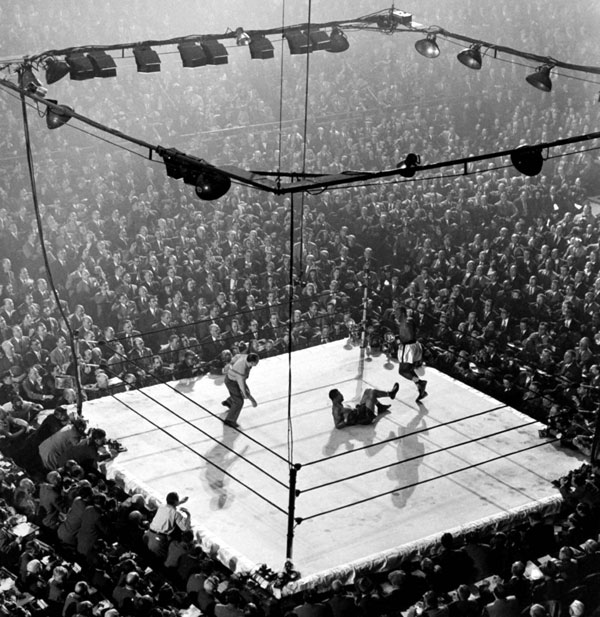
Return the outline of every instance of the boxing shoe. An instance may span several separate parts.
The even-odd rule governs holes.
[[[427,380],[420,380],[417,384],[419,393],[416,402],[419,402],[427,396],[429,395],[426,391]]]
[[[376,406],[377,410],[377,414],[380,415],[389,412],[390,405],[385,405],[377,402]]]

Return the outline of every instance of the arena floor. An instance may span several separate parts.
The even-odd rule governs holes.
[[[190,497],[188,505],[198,534],[205,546],[233,569],[248,570],[265,563],[274,570],[282,569],[286,555],[289,466],[288,457],[300,465],[295,516],[304,520],[295,526],[293,561],[302,578],[286,591],[327,582],[336,576],[350,581],[358,571],[391,567],[401,554],[435,541],[442,532],[494,524],[529,509],[556,506],[559,495],[549,482],[581,464],[584,458],[539,440],[539,425],[524,415],[432,369],[426,368],[429,396],[421,405],[415,404],[416,387],[403,379],[390,411],[374,425],[334,429],[327,392],[332,386],[340,389],[348,402],[356,402],[365,387],[388,389],[398,380],[397,365],[387,364],[383,356],[365,360],[361,351],[340,341],[294,353],[291,360],[291,404],[288,408],[288,356],[264,359],[252,372],[249,382],[259,407],[245,407],[239,420],[243,432],[223,426],[225,389],[220,378],[205,376],[194,380],[173,382],[86,403],[83,412],[93,426],[101,426],[128,448],[106,469],[109,476],[118,477],[127,488],[143,492],[161,501],[172,489]],[[357,501],[358,505],[324,513]],[[288,445],[288,434],[293,435],[293,446]],[[288,431],[288,411],[292,430]]]

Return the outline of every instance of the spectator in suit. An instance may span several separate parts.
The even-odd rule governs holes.
[[[484,609],[484,615],[487,617],[520,617],[520,610],[518,600],[513,596],[509,596],[503,583],[498,583],[493,591],[495,599],[494,601],[486,605]]]
[[[10,370],[16,378],[23,379],[25,363],[22,356],[16,353],[13,345],[10,340],[3,340],[0,346],[2,350],[2,355],[0,358],[0,371],[3,372]]]
[[[478,604],[475,600],[470,599],[471,591],[468,585],[462,584],[458,586],[456,593],[456,599],[451,602],[448,606],[449,617],[479,617],[481,613],[481,610]]]
[[[343,585],[340,580],[336,579],[330,585],[331,595],[327,601],[330,611],[331,617],[359,617],[359,610],[356,604],[355,598],[345,590]]]
[[[303,603],[297,606],[293,609],[293,613],[298,617],[331,617],[331,607],[327,604],[318,601],[315,591],[308,590],[303,593]],[[217,611],[215,608],[215,617],[218,615]]]
[[[150,371],[153,353],[152,349],[146,346],[142,337],[138,336],[133,339],[133,347],[126,357],[136,373],[138,371],[146,372]]]
[[[159,322],[153,325],[150,331],[150,347],[156,352],[158,352],[162,346],[168,343],[171,332],[170,331],[172,326],[171,322],[172,320],[172,313],[168,310],[163,310],[161,313]]]
[[[53,395],[45,392],[42,383],[42,379],[37,367],[38,366],[33,366],[28,369],[26,377],[21,384],[21,390],[23,394],[23,398],[28,401],[39,404],[44,408],[49,408],[53,405],[54,401]]]
[[[219,357],[226,348],[225,343],[221,334],[221,330],[217,324],[211,324],[209,327],[209,335],[200,341],[200,352],[203,361],[210,362]]]
[[[72,353],[65,337],[61,335],[57,338],[56,345],[50,352],[49,354],[42,348],[39,339],[34,339],[35,344],[32,344],[32,350],[33,354],[28,357],[31,362],[35,359],[48,357],[50,363],[60,367],[63,373],[66,373],[69,366],[72,361]]]
[[[523,540],[527,558],[532,558],[541,555],[553,553],[556,549],[556,544],[553,525],[544,521],[541,514],[537,512],[531,512],[528,516],[528,521],[529,525],[525,532]]]
[[[472,560],[463,548],[455,548],[453,535],[449,533],[443,533],[441,540],[441,545],[440,550],[435,559],[435,563],[441,568],[441,574],[443,578],[445,590],[455,589],[461,583],[473,581],[474,568]]]

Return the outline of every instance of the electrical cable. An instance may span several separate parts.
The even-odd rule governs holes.
[[[287,425],[288,457],[291,466],[294,464],[294,456],[293,452],[294,446],[292,412],[292,396],[293,380],[291,344],[292,341],[290,337],[290,351],[288,355],[288,380]],[[310,53],[306,53],[305,84],[302,155],[302,174],[306,172],[308,124],[309,91],[310,77]],[[299,237],[300,249],[298,259],[299,259],[298,276],[302,279],[304,258],[304,245],[305,241],[304,230],[305,206],[305,193],[302,191],[300,203]],[[308,0],[308,7],[306,37],[308,45],[312,45],[310,39],[312,16],[312,0]],[[290,261],[290,270],[292,273],[294,268],[293,257],[293,242],[290,248],[292,252],[292,258]],[[292,211],[291,227],[293,228],[294,224],[293,215]]]
[[[21,91],[21,102],[25,142],[29,176],[32,190],[32,199],[41,250],[48,281],[58,310],[65,324],[66,329],[69,335],[69,343],[74,362],[77,362],[78,356],[74,341],[76,336],[72,329],[56,288],[53,277],[48,257],[42,220],[39,205],[30,136],[27,109],[26,99],[23,91]],[[74,372],[74,378],[77,395],[77,412],[80,417],[82,414],[82,407],[83,401],[81,383],[79,377],[77,366]]]
[[[472,45],[478,45],[494,51],[494,58],[499,53],[519,57],[538,64],[556,66],[573,71],[600,74],[600,67],[579,65],[565,62],[552,57],[531,53],[451,32],[439,26],[415,27],[406,25],[397,19],[393,8],[348,20],[339,20],[313,24],[317,29],[338,27],[347,30],[372,30],[387,34],[398,33],[413,33],[434,34],[445,40],[453,40]],[[5,61],[1,68],[6,68],[14,65],[21,66],[26,63],[31,66],[40,67],[48,57],[67,56],[76,52],[81,54],[96,51],[121,51],[123,56],[125,51],[141,46],[157,47],[172,46],[188,42],[201,42],[207,40],[227,40],[236,38],[235,32],[227,31],[222,34],[189,35],[167,39],[107,45],[92,45],[50,50],[27,56],[16,61]],[[308,23],[276,28],[246,31],[251,35],[284,35],[287,30],[294,29],[305,30],[311,26],[310,20]],[[172,54],[177,53],[168,51],[163,53]]]
[[[283,51],[284,45],[284,38],[282,35],[281,40],[280,76],[279,107],[278,146],[278,152],[277,171],[281,173],[282,147],[282,134],[284,89],[284,55]],[[286,2],[283,0],[282,5],[282,21],[281,25],[283,30],[285,23],[285,12]]]
[[[277,195],[344,186],[350,183],[355,185],[391,176],[401,175],[401,167],[376,171],[355,172],[352,179],[348,178],[348,172],[324,176],[318,181],[307,179],[285,184],[259,182],[250,172],[231,166],[217,168],[231,179]],[[469,174],[468,165],[486,160],[505,157],[520,151],[517,147],[509,150],[498,151],[418,166],[414,170],[419,172],[461,165],[465,168],[464,174]],[[153,151],[162,156],[168,149],[161,146],[156,146],[115,129],[111,128],[75,112],[69,112],[70,116],[96,128],[147,149],[151,161]],[[528,144],[528,148],[545,150],[600,138],[600,131],[542,143]],[[27,91],[26,96],[60,113],[61,107]],[[197,166],[199,164],[208,165],[205,161],[179,152],[178,156],[181,161]],[[0,79],[0,86],[21,93],[21,88],[4,79]],[[272,175],[277,176],[277,172],[263,172],[263,175]]]

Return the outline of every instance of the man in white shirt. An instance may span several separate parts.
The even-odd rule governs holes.
[[[229,392],[229,397],[222,404],[229,408],[224,424],[231,427],[238,428],[237,421],[246,397],[255,408],[258,404],[251,394],[247,384],[247,380],[251,369],[259,363],[259,356],[255,353],[239,354],[234,356],[226,373],[225,384]]]
[[[149,550],[162,557],[166,557],[168,547],[172,534],[178,529],[181,531],[187,531],[191,529],[191,516],[188,510],[179,506],[187,502],[188,497],[184,497],[180,501],[179,496],[176,492],[169,492],[166,497],[166,503],[160,505],[157,510],[150,524],[148,532],[146,532],[146,538]]]

